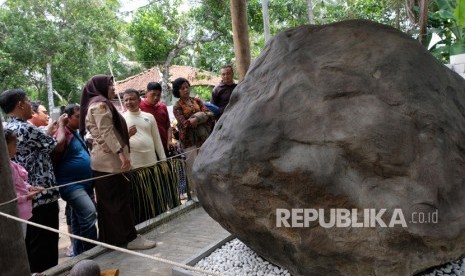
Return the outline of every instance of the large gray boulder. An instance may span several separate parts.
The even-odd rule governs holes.
[[[263,257],[290,270],[295,275],[409,275],[460,257],[465,250],[465,81],[434,58],[415,40],[393,28],[368,21],[353,20],[322,26],[303,26],[280,33],[268,43],[233,93],[230,103],[194,164],[194,176],[200,201],[209,215]],[[332,226],[330,220],[332,211],[347,215],[350,211],[349,223],[345,219]],[[320,208],[319,218],[326,221],[314,220]],[[309,223],[305,223],[303,217],[308,217]]]

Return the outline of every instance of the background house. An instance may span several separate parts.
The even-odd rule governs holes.
[[[188,66],[172,65],[169,70],[170,76],[169,80],[172,81],[179,77],[185,77],[190,83],[194,90],[196,86],[201,86],[213,89],[217,85],[221,82],[221,77],[211,72]],[[162,80],[162,75],[160,71],[156,66],[138,74],[116,82],[116,94],[123,93],[127,88],[132,88],[144,93],[148,82],[154,82],[152,81],[161,82]]]
[[[179,77],[182,77],[187,79],[191,85],[191,95],[202,94],[204,100],[208,99],[214,87],[220,83],[221,77],[216,75],[211,72],[188,66],[174,65],[170,67],[170,82]],[[117,96],[121,95],[126,89],[131,88],[138,90],[143,95],[145,94],[147,85],[150,82],[157,82],[161,83],[162,79],[162,75],[158,67],[153,67],[138,74],[116,82],[115,88]],[[121,111],[125,111],[118,97],[116,97],[113,102],[117,109]],[[166,103],[171,114],[171,107],[172,103]],[[206,93],[208,97],[204,97]],[[175,97],[172,101],[176,101]],[[171,84],[169,84],[170,88],[171,90]]]

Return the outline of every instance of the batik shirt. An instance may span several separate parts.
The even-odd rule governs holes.
[[[200,99],[196,99],[191,97],[189,101],[193,104],[191,106],[185,103],[181,100],[178,100],[173,107],[173,113],[177,121],[177,125],[180,135],[179,135],[181,143],[184,149],[194,146],[200,147],[207,138],[206,136],[201,137],[197,136],[195,128],[191,127],[188,119],[196,113],[199,112],[204,112],[213,115],[206,107]],[[208,119],[208,121],[204,124],[207,129],[208,133],[210,133],[213,126],[212,120]]]
[[[46,188],[54,187],[56,182],[50,155],[58,142],[53,137],[49,136],[33,125],[17,117],[8,117],[6,127],[16,132],[17,138],[17,152],[14,161],[24,167],[28,172],[28,183],[34,186],[40,186]],[[57,200],[59,196],[58,189],[50,189],[52,190],[47,190],[37,196],[33,201],[33,207],[49,203]]]

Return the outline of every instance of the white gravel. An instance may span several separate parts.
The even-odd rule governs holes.
[[[465,258],[463,258],[463,259],[451,262],[444,265],[436,268],[431,272],[420,275],[422,276],[443,276],[450,275],[465,276]]]
[[[291,274],[285,269],[272,264],[259,256],[238,239],[234,239],[214,251],[208,256],[198,262],[194,267],[209,271],[219,273],[224,275],[239,276],[247,276],[251,275],[262,276],[291,276]],[[465,276],[465,257],[463,259],[448,263],[424,274],[418,274],[415,276],[446,276],[450,275]]]
[[[238,239],[234,239],[214,251],[208,256],[198,262],[195,266],[204,270],[224,274],[222,275],[240,276],[242,275],[247,276],[251,275],[264,276],[292,276],[288,271],[270,263],[259,256]]]

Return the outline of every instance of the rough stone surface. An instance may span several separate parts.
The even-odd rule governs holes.
[[[436,60],[416,41],[393,28],[366,21],[347,21],[323,26],[303,26],[280,33],[267,44],[233,94],[229,105],[209,138],[203,146],[194,166],[194,174],[199,198],[206,211],[225,228],[262,256],[298,275],[409,275],[458,258],[465,252],[465,202],[464,198],[465,160],[465,81]],[[407,223],[406,228],[398,223],[393,227],[353,227],[323,227],[317,222],[310,222],[307,228],[276,227],[276,208],[305,208],[322,209],[328,223],[331,208],[357,209],[357,223],[365,221],[364,208],[387,209],[381,219],[388,224],[396,209],[400,209]],[[412,216],[422,211],[426,217],[438,211],[438,223],[412,223]]]

